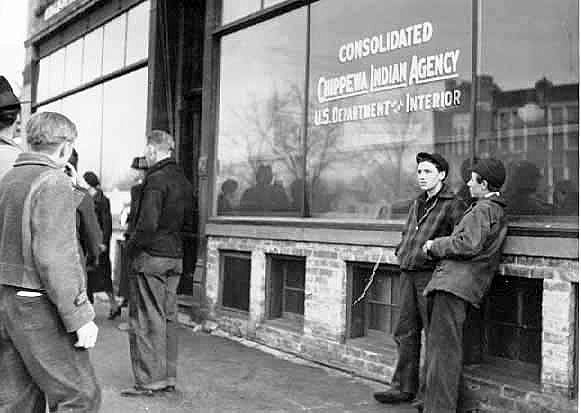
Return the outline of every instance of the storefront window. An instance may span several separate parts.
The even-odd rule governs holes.
[[[285,15],[222,38],[221,46],[220,94],[217,153],[217,213],[221,215],[298,215],[301,211],[303,196],[303,149],[304,95],[306,47],[306,11],[302,8]]]
[[[450,171],[447,181],[456,191],[462,188],[463,180],[460,168],[464,160],[470,158],[469,116],[454,119],[454,114],[469,111],[471,66],[471,3],[461,0],[450,0],[428,3],[417,0],[375,1],[323,0],[312,4],[311,23],[311,55],[310,64],[308,153],[307,182],[310,189],[310,209],[312,216],[335,218],[402,218],[417,193],[415,156],[419,151],[440,152],[449,160]]]
[[[481,37],[479,54],[481,58],[478,87],[478,156],[482,158],[492,156],[504,160],[509,176],[503,190],[508,202],[507,211],[515,217],[537,216],[578,216],[579,163],[578,142],[579,70],[578,1],[543,2],[486,0],[481,2]],[[510,120],[504,117],[512,115]]]
[[[248,0],[244,1],[236,0],[223,0],[222,5],[222,24],[226,24],[237,19],[244,17],[261,9],[261,0]]]
[[[127,37],[126,66],[148,57],[149,12],[150,6],[149,1],[146,1],[128,11],[127,30]]]
[[[74,88],[80,85],[82,79],[83,37],[66,46],[64,75],[65,77],[65,83],[64,87],[66,90]]]
[[[123,14],[112,20],[104,26],[103,57],[103,74],[107,74],[122,68],[124,64],[125,52],[126,22],[127,15]]]
[[[83,55],[83,74],[82,79],[84,84],[102,75],[102,63],[103,41],[103,28],[101,27],[87,34],[84,38]]]

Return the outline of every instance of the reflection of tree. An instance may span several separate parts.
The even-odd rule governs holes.
[[[259,100],[255,99],[248,107],[245,120],[251,127],[251,134],[245,137],[245,149],[253,177],[260,164],[269,161],[282,163],[293,181],[300,181],[304,179],[304,155],[308,163],[308,183],[310,188],[316,188],[325,169],[334,161],[335,157],[332,150],[337,144],[341,134],[339,125],[333,125],[322,128],[310,128],[306,144],[303,145],[303,111],[305,106],[303,90],[297,85],[291,85],[286,93],[279,93],[276,89],[267,99]]]

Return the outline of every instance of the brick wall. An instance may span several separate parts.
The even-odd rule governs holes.
[[[206,301],[208,305],[208,318],[216,322],[219,328],[233,335],[242,336],[267,345],[308,359],[387,383],[392,376],[396,358],[396,349],[392,344],[380,349],[368,346],[364,341],[347,339],[347,262],[364,262],[375,263],[381,255],[381,263],[397,265],[394,249],[374,246],[361,246],[212,236],[208,238],[206,286]],[[502,275],[544,279],[541,384],[521,387],[488,380],[480,376],[476,367],[466,371],[463,387],[467,400],[478,403],[482,411],[552,411],[556,412],[576,411],[576,403],[568,398],[572,390],[574,370],[574,314],[575,302],[573,283],[578,282],[578,263],[573,261],[517,256],[504,256],[499,270]],[[267,254],[277,254],[305,257],[305,302],[303,327],[287,326],[266,319],[266,270]],[[248,313],[235,312],[222,309],[219,304],[219,260],[221,250],[245,251],[251,253],[251,267],[250,308]]]

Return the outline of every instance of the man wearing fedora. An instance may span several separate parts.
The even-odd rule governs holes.
[[[426,357],[427,372],[423,411],[427,413],[456,413],[462,367],[463,347],[463,326],[469,306],[478,307],[489,288],[500,261],[502,245],[507,234],[506,203],[499,192],[505,180],[505,168],[501,161],[491,158],[481,160],[471,169],[471,177],[467,184],[472,197],[478,199],[465,213],[453,232],[448,236],[439,237],[426,241],[422,250],[439,261],[433,275],[424,292],[428,298],[430,323],[428,327]]]
[[[396,250],[401,272],[400,279],[400,314],[394,333],[394,339],[398,346],[398,359],[390,388],[385,391],[375,393],[374,397],[378,402],[392,404],[422,399],[423,386],[420,382],[419,368],[420,364],[421,332],[428,326],[427,311],[427,302],[423,292],[431,277],[436,264],[435,260],[427,255],[422,248],[426,241],[438,237],[449,235],[460,218],[466,204],[457,198],[444,182],[448,174],[449,166],[447,161],[437,153],[419,152],[416,157],[417,167],[417,181],[422,192],[413,202],[410,208],[400,244]]]
[[[16,126],[16,121],[20,112],[21,108],[20,102],[13,92],[12,88],[7,80],[4,76],[0,76],[0,178],[4,176],[8,170],[10,170],[19,153],[22,152],[21,148],[14,142],[13,138]]]

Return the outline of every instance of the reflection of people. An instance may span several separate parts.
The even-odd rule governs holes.
[[[110,307],[109,319],[112,320],[121,314],[121,307],[117,305],[113,290],[111,262],[110,259],[110,244],[112,233],[112,219],[110,202],[101,189],[100,182],[98,178],[94,172],[88,171],[82,176],[89,186],[88,190],[93,199],[95,207],[95,211],[99,225],[103,234],[102,242],[99,247],[100,252],[97,265],[88,274],[88,291],[89,295],[99,291],[105,291],[109,299]]]
[[[505,193],[507,204],[506,212],[509,214],[532,215],[539,215],[550,214],[552,210],[551,206],[539,198],[536,193],[541,176],[540,172],[536,165],[529,161],[521,161],[512,167],[508,178],[507,186]]]
[[[62,171],[71,153],[77,134],[75,125],[67,118],[57,113],[41,112],[33,115],[26,125],[26,134],[30,152],[20,154],[13,169],[6,174],[0,184],[0,273],[0,371],[2,375],[0,394],[0,410],[7,412],[45,412],[46,406],[52,411],[98,412],[101,401],[101,393],[87,349],[94,346],[99,330],[93,321],[95,314],[86,294],[86,281],[75,233],[75,210],[77,201],[71,187],[70,180]],[[71,337],[76,333],[76,341]]]
[[[259,165],[256,175],[256,185],[246,190],[243,195],[240,202],[240,209],[247,212],[251,212],[283,211],[288,210],[289,206],[288,198],[284,189],[280,183],[276,184],[272,184],[273,178],[272,169],[270,165]]]
[[[232,179],[227,179],[222,183],[221,187],[221,191],[218,197],[217,208],[218,214],[228,214],[232,213],[235,208],[234,202],[235,198],[235,194],[238,187],[238,182]]]
[[[428,240],[424,246],[424,251],[440,260],[424,292],[429,298],[429,323],[427,337],[426,362],[427,366],[424,408],[426,412],[456,412],[462,367],[463,347],[463,327],[469,305],[478,307],[489,287],[500,262],[501,248],[507,232],[507,221],[505,215],[505,202],[500,195],[499,191],[505,181],[505,169],[501,161],[493,159],[486,159],[478,162],[474,167],[468,183],[472,196],[478,199],[476,203],[468,209],[454,230],[451,235]]]
[[[431,154],[422,152],[417,154],[417,180],[423,192],[413,202],[409,210],[401,241],[396,251],[401,271],[400,280],[400,314],[394,333],[394,338],[398,346],[398,359],[390,388],[386,391],[375,393],[374,398],[381,403],[397,403],[412,400],[415,396],[418,401],[422,399],[423,387],[420,383],[419,367],[420,363],[421,331],[428,325],[427,316],[427,301],[423,294],[424,289],[431,277],[436,261],[427,256],[422,250],[422,245],[427,241],[437,237],[449,235],[461,216],[465,206],[444,183],[449,170],[448,162],[440,155],[436,153]]]
[[[172,156],[174,138],[164,131],[154,130],[147,136],[146,155],[149,166],[140,193],[134,228],[129,237],[127,247],[128,256],[133,259],[130,286],[130,349],[135,386],[122,392],[124,396],[151,395],[156,392],[175,391],[177,376],[177,289],[182,272],[183,250],[182,233],[193,232],[194,195],[192,186]]]
[[[579,210],[579,193],[577,187],[569,180],[562,180],[557,182],[554,189],[553,199],[554,213],[561,215],[577,215]]]
[[[21,150],[19,146],[14,142],[13,138],[16,126],[16,121],[20,112],[21,106],[19,101],[14,94],[12,89],[5,77],[0,76],[0,178],[12,168],[13,164]]]

